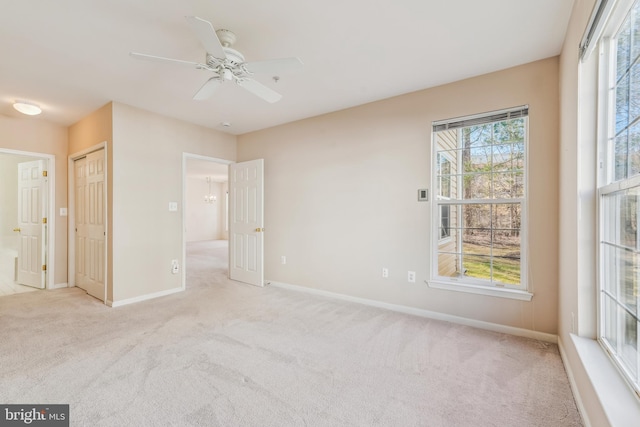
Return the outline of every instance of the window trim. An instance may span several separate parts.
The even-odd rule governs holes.
[[[525,153],[523,179],[524,197],[516,198],[521,208],[520,251],[520,272],[521,283],[517,285],[501,284],[484,280],[467,277],[463,278],[439,276],[437,273],[438,269],[438,246],[444,242],[439,239],[440,234],[438,220],[442,197],[434,197],[432,203],[432,220],[431,235],[430,278],[424,282],[431,288],[456,291],[498,297],[528,301],[532,299],[528,277],[528,207],[529,141],[529,105],[516,107],[445,120],[432,122],[431,143],[432,159],[436,159],[438,154],[436,135],[437,131],[461,128],[482,124],[521,118],[526,119],[524,148]],[[431,165],[432,184],[437,188],[437,172],[434,161]],[[488,204],[499,204],[502,199],[486,199]],[[465,200],[456,200],[450,202],[455,205],[469,203]],[[508,199],[507,203],[514,203],[516,199]]]

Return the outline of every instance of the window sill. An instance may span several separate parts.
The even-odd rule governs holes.
[[[427,285],[431,288],[447,290],[484,295],[489,296],[526,301],[531,301],[533,294],[527,291],[505,288],[489,287],[473,285],[461,283],[451,283],[440,281],[426,281]]]
[[[640,417],[640,401],[631,388],[617,370],[605,351],[597,341],[569,334],[589,379],[596,393],[609,422],[612,427],[637,425],[637,421]]]

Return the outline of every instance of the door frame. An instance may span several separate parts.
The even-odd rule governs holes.
[[[228,165],[235,163],[237,162],[234,161],[201,155],[186,152],[182,152],[182,205],[181,210],[182,232],[182,271],[181,276],[182,288],[183,292],[186,288],[186,211],[186,194],[187,172],[187,160],[201,160]],[[228,260],[228,269],[229,267],[230,260]],[[229,213],[227,208],[227,219]]]
[[[109,201],[108,190],[108,154],[106,140],[100,143],[69,155],[68,160],[68,287],[76,287],[75,279],[76,265],[75,261],[76,257],[75,249],[75,161],[103,148],[104,152],[104,213],[105,231],[104,252],[105,256],[104,263],[105,268],[104,273],[104,279],[105,283],[104,290],[103,303],[107,306],[107,294],[109,274],[108,262],[109,256],[108,250],[109,230],[109,226],[108,205]]]
[[[55,248],[56,244],[55,233],[56,216],[55,179],[55,163],[56,157],[54,154],[50,154],[0,148],[0,153],[7,154],[30,157],[47,161],[46,169],[47,175],[45,182],[47,189],[42,195],[47,197],[47,208],[46,212],[48,220],[45,234],[43,240],[43,244],[45,251],[47,269],[45,273],[45,289],[54,289],[58,287],[64,287],[63,285],[55,286]]]

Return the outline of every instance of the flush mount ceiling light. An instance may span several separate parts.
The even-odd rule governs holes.
[[[32,115],[37,115],[41,113],[42,109],[36,104],[24,101],[17,101],[12,105],[16,110],[24,114],[34,116]]]

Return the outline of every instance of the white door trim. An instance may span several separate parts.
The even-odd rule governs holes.
[[[105,238],[105,265],[104,278],[105,282],[103,303],[107,305],[107,292],[109,276],[108,261],[108,251],[109,225],[108,206],[109,202],[108,191],[108,154],[106,141],[105,141],[88,148],[72,154],[68,158],[68,239],[68,286],[71,287],[75,286],[75,273],[76,269],[75,260],[75,161],[80,158],[84,157],[88,154],[103,149],[104,151],[104,182],[105,202],[104,206]]]
[[[201,155],[191,153],[183,152],[182,161],[182,204],[181,208],[182,234],[182,258],[181,289],[186,290],[186,217],[185,213],[186,209],[186,200],[187,162],[189,159],[194,160],[201,160],[228,165],[236,162],[234,161]],[[228,211],[226,215],[228,216]]]
[[[47,181],[48,189],[47,193],[48,201],[47,218],[51,219],[47,224],[47,246],[46,244],[47,256],[46,289],[54,289],[58,286],[55,285],[55,248],[56,242],[55,237],[56,209],[55,186],[55,155],[51,154],[33,152],[0,148],[0,153],[10,154],[22,156],[34,157],[34,160],[39,158],[47,161]]]

